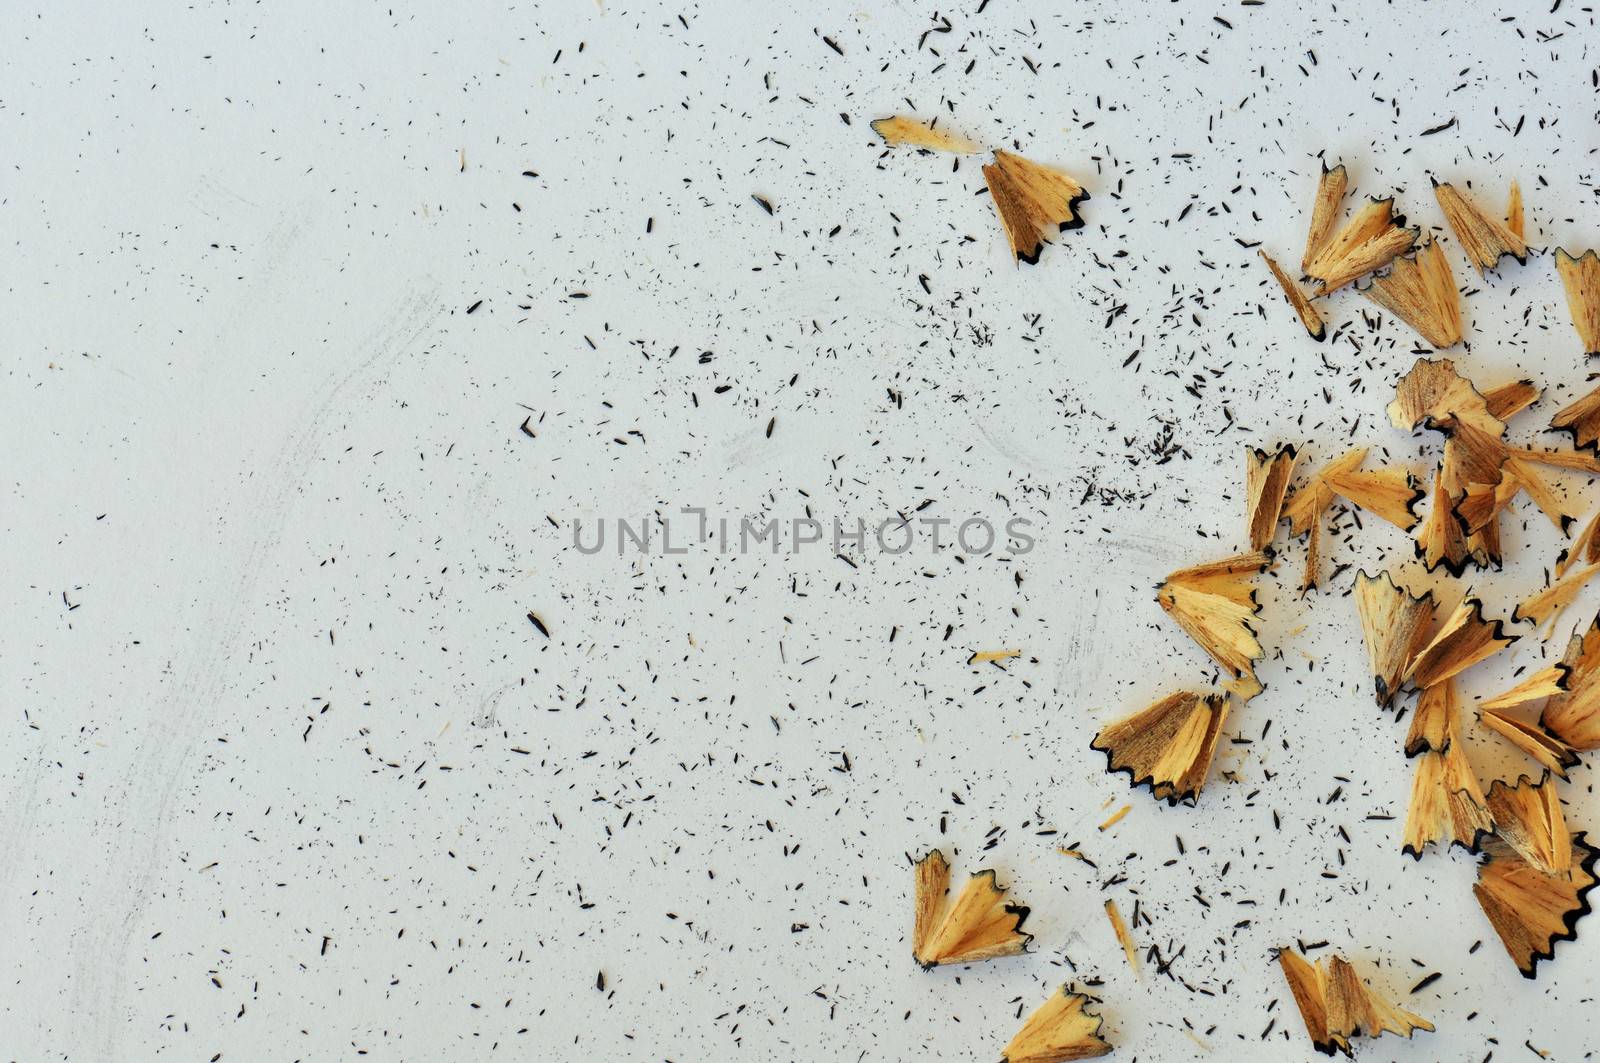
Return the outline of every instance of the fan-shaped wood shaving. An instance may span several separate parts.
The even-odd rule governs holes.
[[[1570,315],[1587,357],[1600,355],[1600,258],[1594,250],[1584,251],[1577,259],[1564,249],[1558,248],[1555,254],[1556,265],[1565,291]]]
[[[1220,733],[1230,711],[1227,697],[1190,692],[1180,692],[1162,698],[1149,707],[1104,727],[1091,742],[1091,748],[1106,754],[1109,772],[1127,772],[1134,786],[1149,785],[1154,796],[1171,804],[1194,801],[1205,783]]]
[[[1490,216],[1451,184],[1434,181],[1434,194],[1467,258],[1483,273],[1495,268],[1503,256],[1511,255],[1525,265],[1528,253],[1527,244],[1498,218]]]
[[[1482,615],[1482,602],[1469,596],[1442,624],[1432,640],[1416,654],[1404,678],[1424,689],[1458,674],[1515,641],[1517,636],[1504,636],[1501,620],[1487,621]]]
[[[1376,276],[1362,294],[1408,324],[1436,349],[1450,348],[1462,340],[1462,319],[1459,293],[1443,250],[1437,241],[1431,241],[1413,255],[1395,259],[1388,274]]]
[[[1110,1052],[1113,1047],[1101,1037],[1102,1018],[1085,1009],[1091,998],[1069,991],[1065,985],[1028,1018],[1003,1051],[1001,1063],[1060,1063],[1102,1056]]]
[[[1020,262],[1037,263],[1044,244],[1053,234],[1081,227],[1084,223],[1076,208],[1091,197],[1077,181],[1065,173],[996,148],[993,164],[983,166],[983,173],[1015,259]]]
[[[1386,265],[1396,257],[1410,250],[1419,232],[1414,228],[1403,228],[1406,218],[1393,214],[1393,199],[1370,201],[1356,212],[1345,225],[1327,239],[1305,266],[1305,273],[1320,282],[1318,294],[1326,294]]]

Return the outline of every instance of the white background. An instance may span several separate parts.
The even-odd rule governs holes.
[[[1298,600],[1299,543],[1264,587],[1265,695],[1236,713],[1198,807],[1161,807],[1086,748],[1100,724],[1213,673],[1151,598],[1163,573],[1240,547],[1242,446],[1298,442],[1310,468],[1358,442],[1424,473],[1438,441],[1394,432],[1381,412],[1417,340],[1351,291],[1327,303],[1338,337],[1307,340],[1246,242],[1298,263],[1320,151],[1349,165],[1356,195],[1393,193],[1419,225],[1442,226],[1427,176],[1469,182],[1490,207],[1520,177],[1536,246],[1598,242],[1593,17],[1579,6],[1046,4],[993,0],[983,12],[921,6],[248,4],[6,5],[0,66],[0,544],[0,1057],[19,1060],[994,1059],[1024,1013],[1064,980],[1092,985],[1121,1058],[1256,1060],[1311,1055],[1270,949],[1326,940],[1439,1032],[1362,1046],[1364,1059],[1580,1058],[1593,1049],[1598,927],[1591,918],[1532,983],[1520,978],[1473,901],[1470,856],[1398,853],[1410,776],[1400,724],[1373,707],[1346,570]],[[1032,519],[1039,545],[1027,555],[870,551],[584,557],[571,548],[571,523],[706,507],[715,514],[876,521],[927,504],[922,516]],[[1471,330],[1459,363],[1485,386],[1526,374],[1551,390],[1512,435],[1552,445],[1547,416],[1583,389],[1584,365],[1547,255],[1479,283],[1452,245]],[[1011,264],[975,161],[881,151],[866,122],[914,110],[1080,176],[1088,224],[1020,271]],[[992,865],[1033,910],[1034,953],[969,969],[922,973],[909,959],[909,856],[939,843],[961,873]],[[1505,527],[1508,568],[1476,580],[1496,616],[1541,584],[1559,544],[1524,503]],[[1398,530],[1341,513],[1326,568],[1385,563],[1426,587]],[[1170,976],[1127,969],[1101,907],[1143,913],[1135,939],[1171,958]],[[1484,780],[1533,766],[1470,720],[1471,758]],[[1486,693],[1554,649],[1529,637],[1470,677]],[[1587,764],[1561,789],[1575,829],[1600,815]],[[965,664],[974,649],[1023,648],[1005,669]],[[1561,479],[1586,513],[1596,495],[1581,476]],[[1075,840],[1096,869],[1055,852]]]

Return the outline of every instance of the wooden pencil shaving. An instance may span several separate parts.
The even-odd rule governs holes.
[[[1510,382],[1482,392],[1489,415],[1499,421],[1505,422],[1537,401],[1540,395],[1540,390],[1532,380],[1524,379]]]
[[[938,129],[934,123],[925,123],[907,116],[893,116],[875,120],[870,123],[871,127],[889,147],[902,146],[960,154],[970,154],[981,150],[978,146],[965,138]]]
[[[1512,613],[1512,620],[1516,622],[1529,621],[1542,629],[1541,638],[1548,638],[1563,612],[1574,602],[1585,586],[1600,570],[1600,565],[1594,565],[1556,583],[1519,604]]]
[[[1486,399],[1469,380],[1459,374],[1452,359],[1419,359],[1396,386],[1396,397],[1386,409],[1390,421],[1397,428],[1414,432],[1419,426],[1453,433],[1458,422],[1464,422],[1497,440],[1504,432],[1507,425],[1489,412]]]
[[[1561,874],[1570,871],[1573,865],[1573,850],[1555,786],[1546,775],[1537,783],[1522,775],[1514,785],[1498,779],[1491,784],[1487,800],[1496,826],[1494,835],[1536,869],[1546,874]]]
[[[1410,531],[1421,520],[1416,511],[1417,504],[1427,495],[1408,471],[1393,466],[1373,470],[1341,469],[1324,473],[1323,483],[1338,496],[1388,521],[1404,531]]]
[[[1320,342],[1325,339],[1327,332],[1323,319],[1309,297],[1296,280],[1284,273],[1275,260],[1263,250],[1258,250],[1259,257],[1264,261],[1284,293],[1287,300],[1296,313],[1302,325],[1313,340]]]
[[[1078,182],[1063,172],[1041,165],[1000,149],[994,151],[994,163],[983,167],[983,173],[1015,258],[1018,262],[1037,263],[1045,242],[1051,234],[1081,227],[1085,223],[1077,211],[1078,205],[1091,197]]]
[[[1291,537],[1308,536],[1304,576],[1301,588],[1303,593],[1316,586],[1319,578],[1321,521],[1324,514],[1333,503],[1334,493],[1325,480],[1330,472],[1349,471],[1359,466],[1366,456],[1366,449],[1357,449],[1349,452],[1317,474],[1289,498],[1282,510],[1282,517],[1290,522]]]
[[[1091,742],[1091,748],[1106,754],[1109,772],[1127,772],[1135,787],[1148,784],[1154,797],[1174,805],[1182,801],[1193,803],[1204,785],[1220,734],[1229,712],[1228,700],[1225,696],[1182,692],[1167,696],[1147,708],[1103,728]]]
[[[1522,195],[1519,182],[1513,178],[1509,188],[1505,221],[1507,229],[1519,239],[1525,239],[1525,215]]]
[[[1397,585],[1386,570],[1373,577],[1362,570],[1356,578],[1354,593],[1378,704],[1387,707],[1399,691],[1406,672],[1414,656],[1427,643],[1435,612],[1435,603],[1431,592],[1416,597]]]
[[[1451,679],[1422,691],[1411,719],[1404,752],[1408,758],[1430,751],[1443,752],[1450,747],[1459,732],[1460,705],[1455,681]]]
[[[1586,896],[1595,885],[1595,861],[1600,852],[1588,845],[1583,834],[1569,834],[1549,776],[1535,784],[1523,777],[1514,787],[1498,781],[1489,790],[1496,823],[1495,833],[1485,841],[1474,892],[1490,923],[1524,978],[1535,978],[1539,960],[1553,959],[1555,942],[1575,939],[1577,921],[1591,910]]]
[[[1527,244],[1501,220],[1488,214],[1451,184],[1435,181],[1433,186],[1435,196],[1449,224],[1464,252],[1481,274],[1495,268],[1503,256],[1512,255],[1522,264],[1526,263],[1528,252]]]
[[[1565,691],[1571,670],[1567,665],[1558,662],[1533,674],[1520,683],[1500,694],[1479,702],[1479,709],[1503,709],[1550,697]]]
[[[1553,430],[1568,432],[1572,436],[1575,448],[1595,452],[1597,444],[1600,440],[1600,388],[1596,388],[1559,411],[1552,418],[1550,426]]]
[[[1558,248],[1555,254],[1556,265],[1565,291],[1569,312],[1587,357],[1600,356],[1600,258],[1593,249],[1585,251],[1575,258],[1564,249]]]
[[[1467,488],[1462,477],[1461,445],[1454,437],[1446,439],[1441,460],[1435,474],[1428,515],[1418,530],[1415,546],[1416,555],[1430,572],[1442,566],[1454,576],[1460,577],[1469,563],[1484,567],[1500,564],[1501,558],[1497,514],[1487,514],[1476,530],[1468,533],[1459,511],[1467,499]]]
[[[951,870],[941,851],[934,849],[916,863],[913,956],[925,970],[939,965],[971,963],[1024,952],[1033,935],[1020,931],[1030,909],[1007,900],[1007,891],[996,884],[994,870],[985,870],[972,874],[952,905],[945,906]]]
[[[1297,457],[1297,450],[1291,445],[1281,447],[1271,456],[1259,448],[1246,448],[1246,509],[1247,531],[1251,549],[1258,551],[1270,545],[1280,518],[1284,499]]]
[[[1554,570],[1555,577],[1560,580],[1574,564],[1592,565],[1600,562],[1600,510],[1597,510],[1596,515],[1591,518],[1574,541],[1562,551],[1557,560]]]
[[[1502,622],[1485,620],[1482,614],[1482,602],[1474,597],[1468,597],[1444,621],[1431,641],[1417,653],[1403,678],[1424,689],[1453,676],[1480,662],[1516,640],[1516,635],[1503,635]]]
[[[1573,749],[1584,751],[1600,748],[1600,616],[1583,633],[1571,637],[1562,661],[1569,668],[1568,691],[1553,696],[1546,702],[1540,716],[1540,726],[1558,741]]]
[[[1593,454],[1585,454],[1574,451],[1550,451],[1521,447],[1509,449],[1512,455],[1532,463],[1566,470],[1583,472],[1593,475],[1600,475],[1600,462]]]
[[[1493,826],[1483,795],[1460,741],[1458,727],[1453,726],[1443,749],[1422,752],[1415,760],[1415,772],[1401,851],[1419,860],[1426,845],[1437,843],[1462,846],[1476,852],[1482,838]]]
[[[1138,953],[1130,931],[1114,899],[1107,899],[1104,907],[1111,926],[1131,970],[1138,976],[1140,970]]]
[[[1436,349],[1444,349],[1458,344],[1462,338],[1462,318],[1459,294],[1447,260],[1438,241],[1431,241],[1413,256],[1396,257],[1388,274],[1376,276],[1362,294],[1408,324]]]
[[[1570,527],[1576,520],[1576,515],[1567,511],[1566,506],[1531,463],[1508,451],[1502,466],[1502,478],[1515,484],[1515,489],[1527,494],[1540,510],[1563,535],[1568,534]]]
[[[1347,173],[1343,163],[1329,170],[1324,161],[1314,202],[1305,250],[1301,262],[1302,273],[1309,273],[1310,264],[1317,254],[1326,244],[1331,234],[1343,201],[1348,182]]]
[[[1253,628],[1253,620],[1259,609],[1250,579],[1270,565],[1271,554],[1258,551],[1175,571],[1158,588],[1157,601],[1201,647],[1234,679],[1254,672],[1254,662],[1264,655]]]
[[[1003,1051],[1001,1063],[1059,1063],[1103,1056],[1113,1049],[1101,1036],[1102,1018],[1086,1009],[1091,998],[1071,992],[1065,984],[1031,1015]]]
[[[1362,982],[1351,965],[1341,957],[1333,954],[1314,964],[1297,955],[1289,946],[1278,949],[1277,958],[1316,1051],[1332,1056],[1337,1052],[1352,1055],[1351,1039],[1362,1036],[1375,1038],[1389,1032],[1409,1039],[1414,1030],[1434,1031],[1433,1025],[1424,1018],[1384,1001]]]
[[[1325,294],[1383,267],[1398,256],[1410,250],[1418,234],[1415,228],[1404,228],[1405,217],[1393,214],[1393,198],[1371,201],[1364,205],[1336,232],[1329,237],[1305,265],[1305,272],[1320,283],[1318,294]]]
[[[1487,726],[1548,770],[1563,779],[1567,777],[1566,769],[1580,763],[1576,751],[1538,725],[1519,720],[1502,711],[1480,705],[1481,721]]]

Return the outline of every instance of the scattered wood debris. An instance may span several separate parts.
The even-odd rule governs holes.
[[[1426,734],[1418,736],[1421,741],[1435,743],[1442,723],[1443,745],[1423,750],[1417,755],[1414,778],[1401,851],[1419,860],[1426,846],[1433,843],[1457,844],[1474,852],[1493,825],[1483,794],[1460,741],[1459,715],[1453,690],[1438,698]],[[1453,682],[1447,679],[1441,685]]]
[[[1343,163],[1329,170],[1324,161],[1313,206],[1305,250],[1301,262],[1301,271],[1309,274],[1311,263],[1328,241],[1341,208],[1348,183],[1348,175]]]
[[[1571,637],[1562,661],[1569,668],[1568,691],[1553,696],[1547,701],[1540,715],[1540,725],[1552,736],[1574,750],[1587,751],[1600,748],[1600,616],[1597,616],[1584,633]]]
[[[1431,641],[1416,654],[1404,678],[1423,689],[1452,677],[1492,655],[1516,640],[1516,635],[1504,636],[1500,620],[1485,620],[1482,614],[1482,604],[1479,598],[1468,596],[1442,623]]]
[[[1500,710],[1479,706],[1482,722],[1548,770],[1563,779],[1567,777],[1566,769],[1580,763],[1576,751],[1538,725],[1519,720]]]
[[[1552,430],[1568,432],[1572,436],[1575,448],[1595,452],[1597,444],[1600,440],[1600,388],[1596,388],[1560,410],[1552,418],[1550,425]]]
[[[1031,909],[1008,900],[1006,890],[998,886],[992,868],[973,873],[952,905],[945,907],[951,868],[940,850],[932,850],[916,863],[913,956],[926,969],[945,964],[970,963],[1023,953],[1033,936],[1020,930]]]
[[[1556,583],[1532,596],[1517,606],[1512,613],[1512,621],[1517,622],[1527,621],[1542,629],[1541,638],[1548,638],[1562,614],[1574,602],[1585,586],[1600,570],[1600,563],[1588,567]]]
[[[1158,588],[1157,601],[1202,648],[1235,679],[1254,674],[1254,662],[1264,655],[1253,628],[1253,620],[1260,608],[1249,578],[1265,570],[1271,564],[1270,552],[1256,551],[1172,572]]]
[[[1404,678],[1413,660],[1429,639],[1437,605],[1430,591],[1416,597],[1397,584],[1386,570],[1373,577],[1362,570],[1357,576],[1354,593],[1373,679],[1376,698],[1379,705],[1388,706],[1399,692]]]

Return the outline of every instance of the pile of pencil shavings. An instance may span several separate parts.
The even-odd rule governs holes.
[[[1274,564],[1273,538],[1285,520],[1292,539],[1306,539],[1302,593],[1318,585],[1323,517],[1338,500],[1413,533],[1416,561],[1460,580],[1468,569],[1503,566],[1500,520],[1523,495],[1566,537],[1577,523],[1544,470],[1600,474],[1600,387],[1555,413],[1548,427],[1571,433],[1578,451],[1547,451],[1508,441],[1508,423],[1541,397],[1528,379],[1481,389],[1449,360],[1421,358],[1399,381],[1386,413],[1395,429],[1437,433],[1441,446],[1430,484],[1400,467],[1363,468],[1369,451],[1358,447],[1324,464],[1290,491],[1300,453],[1295,446],[1245,452],[1245,553],[1173,572],[1157,589],[1157,602],[1227,675],[1221,691],[1179,691],[1099,731],[1091,746],[1160,800],[1195,802],[1233,702],[1245,703],[1262,689],[1254,668],[1264,655],[1254,624],[1260,612],[1250,577]],[[1416,769],[1400,848],[1418,859],[1429,844],[1456,844],[1481,855],[1474,895],[1519,971],[1529,979],[1588,911],[1600,850],[1567,827],[1556,787],[1584,751],[1600,748],[1600,616],[1571,640],[1560,660],[1476,706],[1479,722],[1534,760],[1540,775],[1480,784],[1463,745],[1457,676],[1519,639],[1471,593],[1414,595],[1388,570],[1357,575],[1353,586],[1377,702],[1392,709],[1410,692],[1417,696],[1403,750]],[[1322,172],[1301,269],[1318,287],[1309,294],[1264,251],[1260,253],[1309,334],[1321,341],[1327,330],[1314,300],[1372,274],[1362,294],[1410,325],[1431,346],[1447,349],[1463,338],[1461,299],[1440,239],[1421,245],[1389,199],[1372,201],[1338,224],[1347,179],[1343,166]],[[1282,949],[1278,956],[1317,1049],[1349,1052],[1349,1036],[1431,1029],[1423,1020],[1377,1001],[1336,956],[1323,970]],[[1489,271],[1508,255],[1526,264],[1521,197],[1513,182],[1505,219],[1493,217],[1451,184],[1434,183],[1434,193],[1450,227],[1475,269]],[[1563,612],[1600,569],[1600,518],[1596,513],[1554,562],[1555,583],[1512,608],[1510,623],[1532,625],[1539,640],[1550,639]],[[1586,355],[1600,354],[1600,261],[1592,250],[1576,256],[1562,250],[1555,257],[1571,316]]]
[[[1577,522],[1543,470],[1600,474],[1600,387],[1555,413],[1549,428],[1571,433],[1576,451],[1548,451],[1510,442],[1507,425],[1541,398],[1532,380],[1516,380],[1481,389],[1448,359],[1420,358],[1399,381],[1386,413],[1395,429],[1438,433],[1439,457],[1428,484],[1398,465],[1367,466],[1368,447],[1349,449],[1294,485],[1301,450],[1292,445],[1245,450],[1245,551],[1174,571],[1157,588],[1156,601],[1224,674],[1219,689],[1179,690],[1101,729],[1091,743],[1109,765],[1169,804],[1196,804],[1230,713],[1263,692],[1255,578],[1276,564],[1278,526],[1305,542],[1301,594],[1318,588],[1323,560],[1322,528],[1335,504],[1349,505],[1413,534],[1416,559],[1425,570],[1461,579],[1469,568],[1503,567],[1500,520],[1523,495],[1566,537]],[[1476,705],[1479,721],[1535,761],[1541,774],[1481,784],[1463,746],[1458,676],[1518,640],[1470,591],[1413,594],[1390,570],[1356,575],[1353,589],[1378,705],[1389,709],[1416,695],[1403,751],[1416,767],[1400,849],[1418,859],[1433,844],[1459,845],[1481,856],[1473,893],[1519,971],[1530,979],[1588,911],[1600,850],[1568,828],[1556,787],[1583,752],[1600,748],[1600,616],[1571,639],[1559,661]],[[1319,342],[1328,334],[1318,300],[1369,277],[1360,293],[1404,322],[1436,350],[1462,342],[1463,304],[1443,243],[1407,226],[1391,198],[1371,200],[1340,223],[1348,176],[1340,165],[1321,173],[1300,270],[1316,287],[1309,292],[1264,250],[1260,254],[1308,333]],[[949,867],[937,849],[916,862],[914,954],[924,969],[1024,953],[1032,936],[1020,931],[1029,909],[1010,900],[989,869],[975,874],[948,905]],[[1314,965],[1286,946],[1275,953],[1316,1050],[1350,1054],[1352,1037],[1433,1030],[1432,1024],[1373,993],[1343,958],[1332,954]],[[1016,260],[1036,263],[1049,227],[1076,228],[1083,188],[1068,176],[1000,150],[984,173]],[[1054,1063],[1109,1053],[1090,999],[1064,986],[1030,1017],[1004,1052],[1004,1063]],[[1512,182],[1503,218],[1492,215],[1452,184],[1433,182],[1434,196],[1463,253],[1482,275],[1510,256],[1528,262],[1520,189]],[[1531,624],[1542,642],[1600,567],[1600,519],[1596,513],[1554,562],[1555,583],[1512,608],[1511,624]],[[1556,265],[1585,355],[1600,355],[1600,257],[1557,250]],[[873,123],[887,144],[966,153],[977,146],[908,118]],[[1132,966],[1138,961],[1125,921],[1110,901],[1106,912]]]

